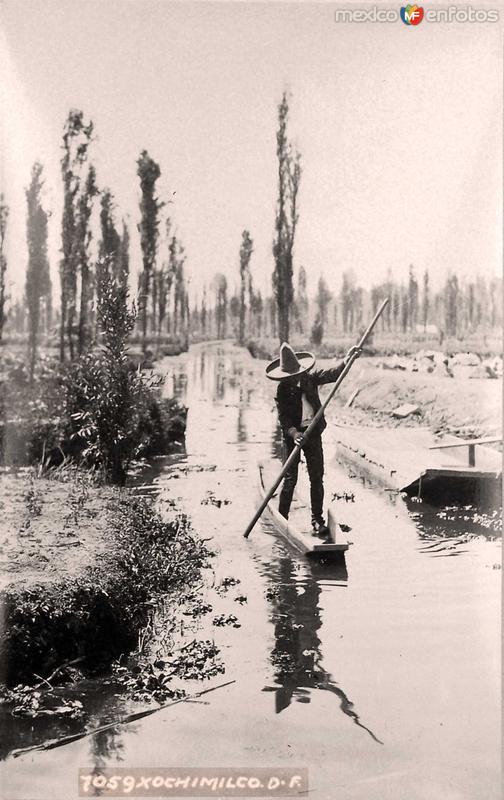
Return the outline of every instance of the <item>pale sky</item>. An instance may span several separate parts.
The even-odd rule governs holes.
[[[33,161],[40,159],[45,166],[47,207],[51,209],[50,254],[54,283],[58,283],[62,188],[59,167],[62,126],[70,108],[79,108],[94,121],[97,139],[91,150],[99,184],[113,190],[120,215],[128,215],[132,231],[131,254],[133,269],[141,263],[137,234],[139,188],[135,162],[144,147],[161,166],[160,195],[166,199],[176,191],[170,210],[188,254],[187,267],[194,290],[209,282],[217,270],[226,273],[232,289],[238,275],[238,253],[242,228],[249,228],[255,245],[251,266],[258,286],[269,289],[276,190],[275,138],[277,106],[285,86],[292,92],[290,134],[301,152],[303,171],[299,200],[300,218],[294,264],[306,266],[312,291],[322,271],[332,290],[339,291],[342,271],[352,268],[365,286],[385,278],[387,269],[405,280],[410,262],[420,275],[428,267],[435,284],[452,268],[466,278],[478,272],[501,274],[502,27],[500,23],[426,23],[413,27],[397,23],[334,23],[334,3],[167,2],[100,0],[1,0],[1,87],[4,114],[1,187],[11,208],[8,239],[9,280],[22,287],[26,262],[24,191]],[[401,4],[379,3],[398,10]]]

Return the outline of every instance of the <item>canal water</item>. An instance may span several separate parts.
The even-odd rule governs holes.
[[[32,752],[3,761],[2,798],[76,798],[79,767],[307,767],[311,797],[317,800],[490,800],[500,797],[500,541],[475,520],[470,508],[437,509],[371,486],[332,459],[331,429],[338,416],[334,406],[325,439],[327,501],[333,499],[337,517],[351,529],[345,536],[352,542],[344,563],[331,567],[316,566],[291,551],[267,522],[259,524],[246,541],[242,534],[258,503],[257,461],[279,457],[280,440],[274,405],[274,385],[264,380],[264,365],[230,344],[194,345],[187,354],[159,362],[158,369],[165,374],[164,393],[178,396],[189,408],[185,450],[178,455],[155,460],[140,478],[145,490],[156,493],[160,505],[173,498],[190,516],[194,526],[216,548],[214,586],[231,577],[237,581],[228,592],[228,607],[241,625],[214,628],[227,672],[208,685],[233,682],[193,702],[186,702],[46,752]],[[301,491],[306,491],[306,472],[300,471]]]

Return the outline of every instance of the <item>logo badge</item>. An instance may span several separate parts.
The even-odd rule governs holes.
[[[408,5],[404,7],[401,7],[400,12],[401,18],[404,24],[416,26],[422,21],[424,14],[424,8],[416,5]]]

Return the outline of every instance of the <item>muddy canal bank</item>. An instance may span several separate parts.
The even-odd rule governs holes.
[[[115,658],[136,648],[139,634],[148,623],[151,611],[160,601],[183,591],[188,596],[212,554],[193,531],[187,518],[172,509],[161,517],[149,499],[134,496],[129,491],[99,486],[85,473],[68,469],[54,472],[50,478],[38,478],[31,474],[2,477],[2,535],[1,568],[2,632],[0,645],[1,681],[10,687],[20,683],[47,688],[49,675],[56,686],[68,681],[68,666],[73,668],[73,677],[101,673]],[[40,691],[36,698],[27,694],[21,700],[30,706],[17,712],[42,713],[43,700]]]
[[[339,402],[342,406],[353,397],[352,408],[333,411],[333,416],[346,419],[354,424],[379,425],[387,427],[428,426],[434,431],[466,436],[488,436],[501,431],[501,419],[502,397],[501,381],[424,373],[407,372],[399,370],[383,369],[384,359],[361,358],[342,385]],[[405,404],[418,405],[418,412],[403,420],[394,418],[392,411]]]
[[[193,347],[179,358],[158,362],[167,375],[164,392],[175,395],[189,407],[185,452],[151,461],[149,470],[136,478],[136,492],[152,494],[160,510],[174,502],[191,517],[193,526],[218,554],[201,587],[200,602],[212,606],[197,636],[218,646],[225,672],[206,681],[207,687],[233,682],[193,703],[181,703],[136,721],[120,723],[123,716],[107,686],[96,682],[83,691],[93,709],[92,724],[111,723],[106,732],[91,734],[59,748],[7,758],[3,765],[3,793],[14,800],[25,798],[28,780],[34,799],[77,797],[77,768],[83,766],[285,766],[308,766],[311,794],[317,800],[385,800],[400,797],[416,800],[499,798],[500,593],[500,540],[466,508],[439,508],[403,499],[347,472],[333,458],[330,436],[325,439],[327,501],[333,501],[339,519],[350,527],[351,546],[345,562],[332,569],[318,569],[289,550],[265,521],[246,541],[242,535],[257,503],[256,461],[279,457],[280,438],[274,412],[273,389],[263,378],[263,364],[228,344]],[[231,575],[237,582],[221,597],[216,590]],[[237,624],[214,624],[214,620],[233,614]],[[301,491],[306,491],[306,474],[301,470]]]

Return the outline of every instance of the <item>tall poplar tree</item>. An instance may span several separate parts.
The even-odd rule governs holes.
[[[140,280],[140,290],[139,307],[142,337],[142,348],[145,353],[146,345],[148,303],[151,292],[152,280],[156,264],[157,249],[159,230],[159,213],[164,204],[156,197],[156,182],[160,176],[161,172],[159,165],[150,157],[147,151],[143,149],[137,162],[137,173],[140,179],[141,195],[140,206],[141,218],[138,228],[140,233],[143,267]]]
[[[82,241],[86,239],[87,230],[79,222],[79,194],[81,186],[81,173],[88,156],[88,149],[93,135],[93,122],[85,123],[82,110],[71,110],[65,123],[63,137],[63,155],[61,161],[61,167],[64,191],[62,225],[62,257],[60,263],[61,298],[60,317],[60,361],[65,359],[65,337],[68,342],[70,358],[74,357],[74,347],[73,338],[76,316],[77,288],[79,261],[82,255]]]
[[[418,318],[418,297],[419,293],[418,288],[418,283],[415,276],[413,265],[410,265],[409,271],[408,288],[409,318],[409,324],[411,331],[415,330]]]
[[[246,305],[245,298],[247,286],[251,289],[250,261],[253,250],[253,241],[248,230],[242,231],[242,241],[240,249],[240,287],[239,310],[239,330],[238,341],[242,347],[245,343],[245,335]],[[250,296],[251,292],[249,290],[249,307],[250,305]]]
[[[275,264],[272,283],[277,306],[278,318],[278,333],[280,341],[289,341],[290,310],[293,298],[293,253],[296,228],[298,221],[297,199],[301,176],[300,155],[288,139],[287,128],[289,108],[285,91],[278,107],[277,154],[278,168],[278,193],[273,246],[273,253]]]
[[[41,193],[43,185],[42,176],[43,166],[37,161],[32,168],[30,187],[26,190],[27,210],[27,232],[28,262],[26,276],[25,292],[28,314],[28,340],[30,381],[33,381],[40,323],[41,300],[49,294],[51,286],[50,282],[49,265],[47,254],[48,214],[42,206]]]
[[[121,247],[121,238],[116,228],[114,217],[114,199],[110,189],[107,188],[102,191],[100,199],[100,228],[101,236],[99,244],[99,258],[101,262],[105,262],[113,265],[113,270],[115,276],[118,271],[118,265],[120,257]]]
[[[77,263],[80,275],[80,313],[78,327],[78,352],[80,356],[89,345],[91,340],[90,312],[93,290],[93,277],[89,249],[92,237],[90,222],[94,198],[98,193],[96,182],[96,175],[94,167],[90,165],[84,187],[78,198],[77,211],[76,242],[76,249]]]
[[[427,268],[424,273],[423,282],[422,314],[424,333],[425,334],[428,321],[430,305],[429,274]]]
[[[120,238],[118,271],[117,273],[120,283],[123,287],[127,287],[128,283],[129,269],[129,252],[130,236],[128,227],[123,218],[122,225],[122,233]]]
[[[9,208],[5,202],[4,194],[0,194],[0,343],[6,318],[5,307],[7,298],[6,281],[7,259],[5,253],[5,241],[9,212]]]
[[[227,325],[227,307],[228,303],[227,292],[227,279],[222,273],[218,273],[214,276],[213,285],[216,297],[215,310],[217,330],[217,338],[220,339],[225,338]]]

